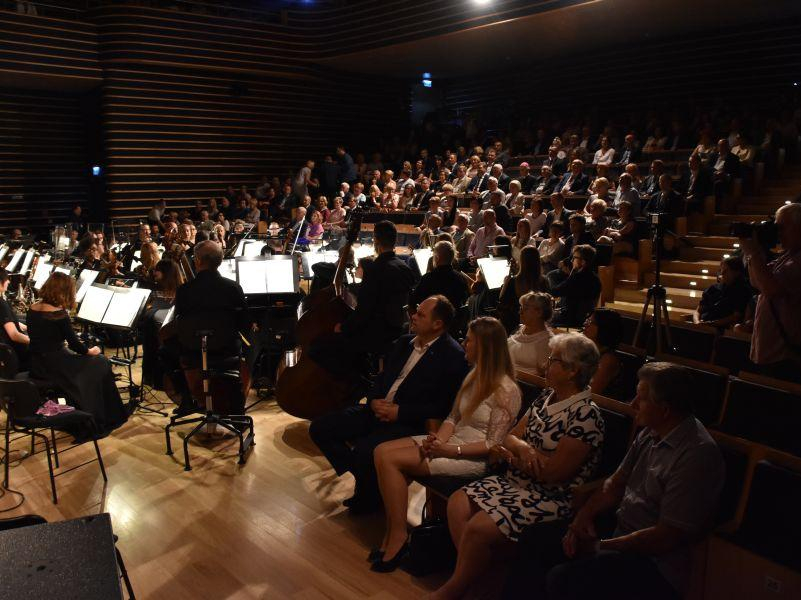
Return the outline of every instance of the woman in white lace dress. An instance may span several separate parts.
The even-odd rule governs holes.
[[[503,442],[520,408],[520,391],[514,379],[515,374],[508,350],[504,327],[495,318],[483,317],[470,322],[464,346],[467,360],[473,367],[458,392],[452,411],[436,433],[390,441],[378,446],[374,452],[379,485],[385,507],[387,528],[381,547],[371,552],[372,570],[386,572],[394,570],[407,550],[407,531],[408,487],[412,476],[447,475],[480,477],[486,473],[488,449]]]
[[[572,490],[592,477],[599,461],[604,435],[604,424],[599,408],[592,402],[589,383],[598,366],[599,354],[594,343],[580,333],[555,335],[550,342],[551,353],[546,378],[550,389],[545,391],[498,447],[493,448],[492,456],[510,465],[506,474],[489,476],[471,483],[451,495],[448,504],[448,525],[458,552],[457,566],[446,584],[429,597],[439,600],[462,597],[495,561],[507,559],[513,554],[519,534],[526,527],[549,521],[570,519],[572,515]]]

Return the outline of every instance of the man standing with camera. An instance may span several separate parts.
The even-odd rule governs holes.
[[[752,228],[752,238],[740,238],[740,245],[746,258],[751,283],[760,293],[757,303],[752,337],[751,360],[759,366],[762,374],[786,380],[801,381],[801,321],[798,310],[801,305],[801,204],[795,203],[782,206],[776,213],[775,223],[783,252],[775,260],[768,262],[766,256],[767,251],[758,240],[758,226]]]

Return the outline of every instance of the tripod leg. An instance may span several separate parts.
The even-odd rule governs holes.
[[[201,430],[203,426],[208,424],[208,421],[206,419],[202,419],[183,440],[183,444],[185,463],[185,471],[191,470],[190,460],[189,456],[188,445],[190,439]]]
[[[638,343],[643,324],[647,318],[647,313],[648,307],[653,297],[651,288],[647,292],[646,298],[641,315],[635,330],[634,338],[632,341],[632,346],[639,347]],[[646,349],[647,347],[647,341],[646,343]],[[650,339],[650,332],[649,337]]]
[[[661,312],[661,306],[662,300],[655,295],[654,299],[653,314],[653,322],[656,335],[656,348],[655,348],[657,355],[663,351]]]
[[[665,301],[662,306],[664,314],[663,316],[664,318],[665,338],[667,343],[667,348],[670,353],[675,353],[675,349],[672,343],[672,338],[670,328],[670,320],[668,307]]]
[[[165,428],[166,446],[166,455],[172,455],[173,453],[171,445],[170,432],[171,428],[174,422],[172,418],[170,422]]]

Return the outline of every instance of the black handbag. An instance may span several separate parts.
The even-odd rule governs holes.
[[[409,539],[409,554],[403,568],[412,575],[418,577],[423,577],[439,571],[453,568],[456,560],[456,549],[452,542],[447,524],[444,519],[435,519],[428,522],[424,520],[422,524],[412,529]]]

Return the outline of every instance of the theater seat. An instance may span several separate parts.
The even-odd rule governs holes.
[[[727,370],[721,367],[716,367],[710,364],[664,354],[656,356],[656,360],[663,360],[682,365],[690,371],[695,382],[696,397],[695,415],[706,427],[719,422],[721,410],[726,394],[729,374]]]
[[[638,380],[637,373],[644,363],[645,359],[644,355],[631,348],[631,351],[618,348],[615,353],[621,363],[621,372],[609,386],[604,390],[603,395],[622,402],[630,403],[636,395],[636,391]]]
[[[714,344],[717,332],[712,328],[696,325],[684,325],[672,322],[670,330],[671,334],[671,340],[675,348],[675,354],[681,357],[704,362],[708,362],[711,358]]]
[[[601,459],[595,474],[595,478],[607,477],[615,471],[622,461],[628,449],[632,431],[633,419],[630,415],[620,413],[600,405],[605,427],[604,441],[601,451]]]
[[[731,522],[735,519],[739,503],[743,492],[748,466],[748,454],[742,447],[728,442],[713,434],[720,450],[725,464],[725,479],[715,520],[715,525],[719,526]]]
[[[719,427],[720,431],[765,445],[801,457],[801,438],[794,424],[801,422],[801,397],[790,391],[731,376],[723,417]]]
[[[798,517],[798,509],[801,504],[801,472],[765,461],[760,461],[756,466],[745,511],[741,525],[735,534],[722,537],[732,542],[772,561],[797,571],[801,571],[801,521]]]
[[[751,340],[742,337],[726,335],[721,335],[715,341],[712,360],[713,364],[727,368],[733,375],[743,371],[756,372],[755,364],[750,360]]]

